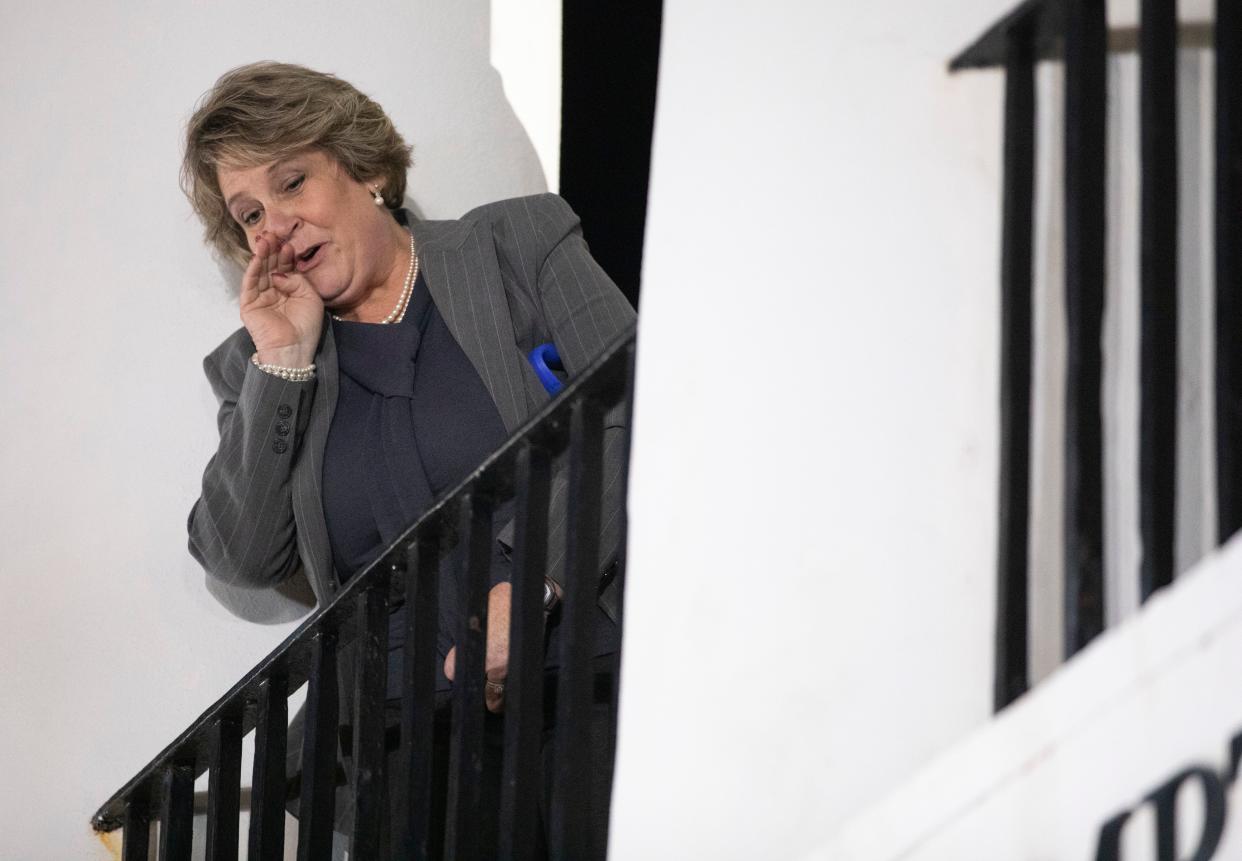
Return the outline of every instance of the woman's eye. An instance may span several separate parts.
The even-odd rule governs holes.
[[[243,214],[241,220],[244,225],[251,226],[257,222],[259,215],[258,210],[254,211],[250,211]]]
[[[293,191],[299,188],[303,183],[305,178],[304,175],[299,175],[286,184],[286,191]]]

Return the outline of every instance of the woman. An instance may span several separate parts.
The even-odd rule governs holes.
[[[203,492],[189,518],[190,550],[212,577],[231,586],[272,589],[292,577],[305,576],[321,605],[415,521],[438,495],[461,480],[549,397],[524,357],[539,343],[554,341],[571,376],[634,321],[632,308],[587,252],[576,218],[564,202],[550,194],[480,206],[458,221],[419,222],[401,208],[411,152],[379,105],[342,80],[297,66],[263,62],[233,70],[219,80],[189,121],[182,183],[216,251],[245,265],[240,292],[241,327],[203,362],[219,403],[220,446],[204,473]],[[502,711],[507,657],[509,547],[504,530],[497,537],[489,602],[486,699],[491,713]],[[605,564],[616,551],[621,530],[622,428],[612,421],[606,438]],[[441,690],[448,690],[452,678],[455,582],[442,573]],[[617,651],[615,588],[601,593],[596,652],[602,662]],[[553,494],[549,539],[563,534],[565,494]],[[350,715],[352,660],[342,660],[342,715]],[[389,698],[399,695],[400,664],[390,659]],[[564,558],[554,552],[548,582],[561,582]],[[391,626],[395,659],[404,625],[395,617]],[[548,667],[554,672],[557,651],[551,646]]]

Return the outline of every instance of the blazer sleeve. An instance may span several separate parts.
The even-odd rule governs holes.
[[[612,280],[591,256],[577,216],[567,203],[556,195],[546,194],[503,202],[504,218],[498,219],[497,240],[510,264],[525,272],[519,280],[547,327],[570,378],[580,373],[615,339],[635,326],[636,312]],[[627,449],[626,409],[624,403],[612,409],[605,417],[603,461],[604,466],[600,545],[600,572],[606,571],[619,556],[625,523],[624,509]],[[561,458],[554,469],[549,516],[549,553],[548,576],[563,585],[568,515],[568,469]],[[600,603],[613,619],[617,619],[616,590],[609,589],[601,594]],[[511,542],[511,532],[501,538]]]
[[[284,581],[300,568],[289,481],[309,413],[315,382],[292,383],[261,371],[250,363],[254,347],[245,329],[240,329],[203,360],[204,371],[219,402],[217,421],[220,438],[218,449],[205,468],[201,494],[188,517],[189,550],[211,577],[231,586],[268,589]]]

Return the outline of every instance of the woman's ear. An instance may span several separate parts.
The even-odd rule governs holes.
[[[382,206],[386,205],[385,192],[385,181],[382,177],[364,180],[360,183],[366,191],[368,195],[370,195],[377,206]]]

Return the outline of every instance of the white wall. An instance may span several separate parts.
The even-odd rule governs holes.
[[[362,6],[327,2],[93,3],[54,0],[40,4],[7,3],[0,38],[0,107],[5,115],[0,180],[5,192],[0,217],[0,369],[0,403],[4,404],[0,473],[0,565],[5,591],[0,603],[0,841],[4,858],[57,859],[107,856],[88,826],[94,809],[292,629],[290,623],[262,627],[232,618],[205,593],[202,573],[185,550],[184,522],[214,443],[214,401],[199,367],[202,356],[237,326],[236,308],[176,184],[182,128],[196,100],[227,68],[261,58],[294,61],[339,74],[380,100],[416,149],[409,193],[424,215],[449,218],[485,201],[546,189],[546,172],[531,144],[558,136],[559,84],[538,98],[549,55],[559,56],[559,25],[525,26],[521,37],[542,71],[526,73],[521,121],[510,106],[488,55],[494,31],[488,2],[384,2]],[[498,21],[500,43],[516,41]]]
[[[646,258],[632,483],[626,650],[612,846],[616,857],[795,858],[897,785],[942,748],[986,723],[990,710],[994,610],[1002,76],[998,71],[948,75],[946,62],[1014,4],[1011,0],[962,0],[949,4],[708,3],[669,0],[665,22]],[[1109,303],[1103,339],[1109,619],[1119,623],[1137,607],[1137,70],[1133,54],[1110,59]],[[1064,349],[1061,173],[1062,79],[1058,68],[1039,68],[1035,403],[1032,534],[1033,671],[1042,678],[1060,661],[1061,507]],[[1188,568],[1212,545],[1209,297],[1205,157],[1210,150],[1210,57],[1190,49],[1181,56],[1184,147],[1178,565]],[[1133,27],[1136,3],[1110,3],[1111,26]],[[1203,21],[1205,3],[1183,4],[1182,17]]]
[[[543,168],[548,190],[555,192],[559,189],[562,37],[561,3],[556,0],[493,0],[491,7],[491,65],[501,74],[506,98],[522,122]]]
[[[612,847],[616,858],[783,858],[805,851],[928,757],[990,715],[996,472],[999,184],[1002,89],[998,74],[949,76],[946,61],[1010,5],[1006,0],[868,4],[668,1],[665,16],[646,254],[632,481],[626,648]]]

